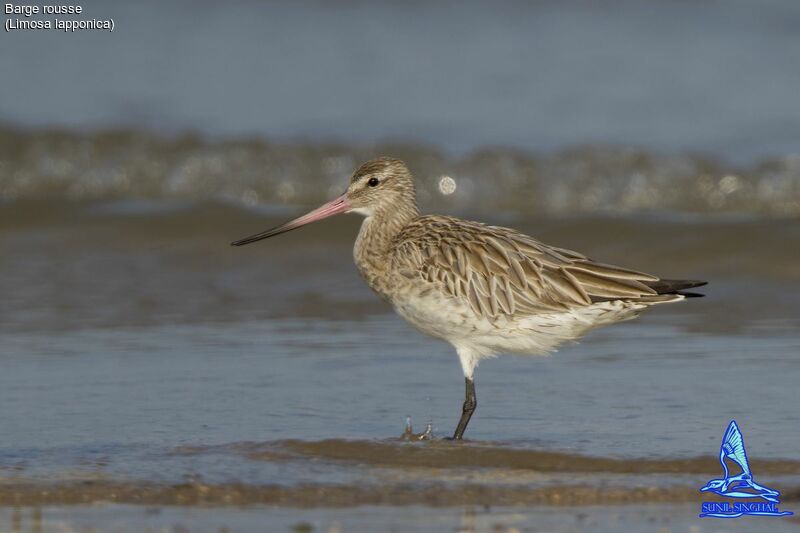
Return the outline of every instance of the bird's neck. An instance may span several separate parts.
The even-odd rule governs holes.
[[[393,246],[395,239],[407,224],[419,216],[419,211],[415,203],[402,204],[379,210],[366,217],[363,222],[354,247],[354,258],[359,270],[368,283],[373,286],[374,278],[386,273],[388,267],[388,258]]]

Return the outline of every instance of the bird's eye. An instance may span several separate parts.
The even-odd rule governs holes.
[[[375,177],[373,177],[369,179],[367,183],[369,187],[375,187],[379,185],[380,181]]]

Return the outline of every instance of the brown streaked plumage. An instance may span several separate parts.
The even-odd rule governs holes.
[[[384,157],[364,163],[352,176],[345,194],[298,219],[232,244],[241,245],[270,237],[337,213],[356,212],[366,216],[354,246],[354,258],[361,275],[376,293],[391,303],[399,314],[424,333],[446,340],[456,348],[465,376],[466,398],[454,438],[461,439],[475,407],[474,370],[480,360],[504,352],[539,355],[552,351],[563,342],[575,340],[591,329],[632,318],[642,310],[654,304],[671,302],[698,295],[681,291],[706,284],[700,281],[664,280],[656,276],[594,261],[579,253],[550,246],[514,230],[442,216],[419,215],[412,176],[403,161]]]
[[[395,240],[396,252],[392,255],[393,265],[411,277],[418,277],[429,283],[433,283],[450,296],[465,299],[477,315],[493,320],[501,315],[524,316],[585,306],[602,301],[620,299],[648,299],[656,302],[674,297],[661,295],[651,286],[660,279],[651,275],[593,261],[576,252],[548,246],[514,230],[441,216],[420,216],[407,225]]]

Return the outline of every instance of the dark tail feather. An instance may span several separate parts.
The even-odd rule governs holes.
[[[703,297],[706,295],[701,293],[691,292],[678,291],[674,294],[678,294],[683,296],[687,298],[696,298]]]
[[[657,294],[679,294],[688,297],[701,297],[705,294],[690,292],[682,292],[686,289],[689,289],[706,285],[707,281],[691,280],[667,280],[664,279],[656,281],[650,282],[645,282],[648,286],[657,292]]]

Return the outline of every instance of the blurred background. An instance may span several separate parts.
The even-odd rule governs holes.
[[[5,35],[0,67],[5,75],[0,93],[3,151],[2,198],[9,200],[40,197],[228,200],[241,203],[306,203],[325,197],[363,157],[390,151],[410,158],[423,185],[447,170],[464,183],[454,201],[459,207],[490,210],[511,207],[522,212],[716,211],[796,216],[800,211],[798,168],[800,57],[800,11],[794,1],[740,2],[542,2],[300,2],[84,2],[84,18],[115,19],[115,32],[16,31]]]
[[[407,476],[370,464],[355,472],[336,461],[363,461],[364,449],[331,461],[337,447],[286,451],[284,439],[390,439],[400,434],[407,414],[419,430],[430,421],[439,437],[451,432],[463,397],[461,372],[451,348],[414,333],[368,291],[352,266],[351,249],[360,219],[347,216],[245,249],[231,249],[227,243],[280,222],[340,193],[357,164],[380,154],[406,159],[417,179],[421,209],[513,226],[551,244],[578,250],[600,260],[669,277],[709,279],[708,297],[652,312],[637,322],[599,333],[549,359],[504,358],[484,364],[478,373],[479,409],[469,429],[472,439],[531,449],[632,460],[651,455],[666,461],[715,453],[722,431],[735,416],[755,457],[792,458],[800,432],[798,413],[800,363],[800,4],[793,0],[729,1],[356,2],[155,1],[117,2],[86,1],[81,19],[114,19],[115,31],[5,31],[0,46],[0,476],[21,483],[108,479],[119,482],[283,483],[404,483],[455,482],[469,462]],[[716,465],[683,480],[689,502]],[[774,468],[789,486],[797,488],[797,462]],[[622,486],[676,483],[672,477],[618,481]],[[732,391],[758,391],[760,402],[731,402]],[[556,475],[524,480],[547,488],[567,478]],[[283,451],[254,456],[243,440]],[[490,488],[520,479],[492,475],[482,479]],[[577,481],[595,486],[610,480],[586,475]],[[441,187],[443,177],[453,178],[455,191]]]

